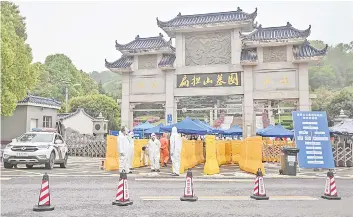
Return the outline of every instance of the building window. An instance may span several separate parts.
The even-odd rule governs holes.
[[[43,127],[46,128],[52,128],[52,116],[43,116]]]

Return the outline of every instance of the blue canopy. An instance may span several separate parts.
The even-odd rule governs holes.
[[[160,133],[160,129],[163,125],[161,122],[160,124],[156,126],[145,131],[145,134],[150,134],[155,133],[156,134]]]
[[[224,129],[223,134],[228,135],[242,135],[242,130],[239,126],[235,125],[233,127],[227,130],[225,130]]]
[[[193,121],[197,124],[208,130],[212,130],[214,129],[210,126],[204,123],[198,119],[194,119]]]
[[[206,134],[212,130],[210,130],[206,129],[193,121],[188,117],[187,117],[182,121],[171,125],[165,126],[160,128],[161,131],[171,132],[171,131],[174,126],[178,129],[178,133],[191,134],[198,134],[202,135]]]
[[[256,130],[257,135],[258,134],[262,134],[261,133],[273,128],[275,127],[272,125],[268,125],[270,126],[265,127],[267,128],[261,129]]]
[[[259,134],[260,135],[264,137],[288,137],[292,138],[294,135],[294,133],[290,130],[286,129],[282,126],[281,125],[277,125],[269,129],[261,131]]]
[[[146,122],[139,125],[134,128],[133,131],[144,131],[150,129],[154,127],[154,125],[150,124],[147,120]]]

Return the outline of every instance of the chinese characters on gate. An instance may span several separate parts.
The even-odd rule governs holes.
[[[299,156],[299,163],[300,167],[307,168],[334,168],[333,160],[332,149],[330,142],[330,138],[326,114],[325,112],[299,112],[299,111],[292,114],[293,118],[295,134],[296,146],[300,149]]]
[[[219,87],[224,86],[222,87],[237,86],[241,86],[241,73],[239,72],[229,72],[227,73],[220,73],[198,74],[177,75],[177,88],[201,87]]]

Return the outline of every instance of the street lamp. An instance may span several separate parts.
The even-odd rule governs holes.
[[[68,83],[66,83],[65,94],[65,105],[66,103],[65,113],[68,113]],[[80,86],[82,85],[78,83],[76,84],[74,84],[73,87]]]

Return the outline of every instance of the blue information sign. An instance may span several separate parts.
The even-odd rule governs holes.
[[[172,123],[172,114],[168,114],[167,117],[167,123],[170,124]]]
[[[332,149],[330,142],[330,137],[327,118],[326,112],[312,112],[296,111],[292,113],[296,145],[299,150],[299,167],[304,168],[318,168],[331,169],[335,167],[334,164]]]

